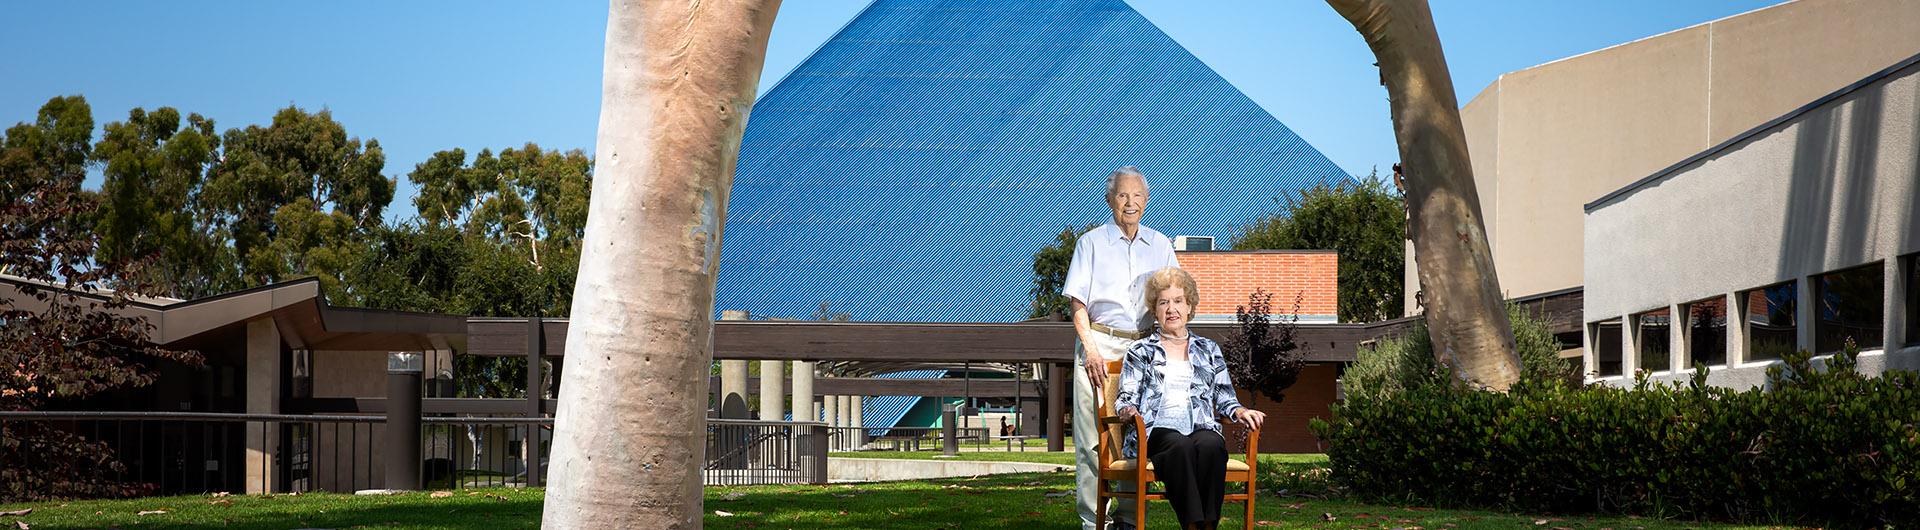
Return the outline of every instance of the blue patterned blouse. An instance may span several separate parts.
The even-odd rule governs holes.
[[[1211,340],[1189,333],[1188,356],[1194,371],[1190,386],[1188,411],[1195,429],[1221,430],[1216,416],[1229,416],[1242,407],[1237,399],[1223,355],[1218,345]],[[1123,363],[1115,407],[1116,411],[1129,406],[1135,407],[1149,428],[1158,422],[1164,396],[1163,377],[1156,368],[1167,363],[1167,354],[1161,345],[1161,336],[1157,333],[1135,343],[1128,349]],[[1129,428],[1123,441],[1122,454],[1124,458],[1133,458],[1137,453],[1138,442],[1136,433]]]

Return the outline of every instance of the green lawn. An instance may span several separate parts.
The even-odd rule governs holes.
[[[1071,473],[1034,473],[961,479],[837,485],[707,487],[704,522],[708,528],[889,529],[952,528],[1075,528]],[[32,507],[29,516],[0,516],[0,528],[12,528],[16,519],[30,524],[32,529],[95,528],[400,528],[433,529],[477,528],[500,529],[537,527],[543,490],[487,489],[454,492],[450,497],[434,498],[427,493],[375,497],[327,494],[210,497],[205,496],[4,505],[0,512]],[[1357,502],[1262,495],[1255,518],[1262,528],[1418,528],[1433,529],[1554,528],[1599,529],[1763,528],[1625,518],[1557,517],[1370,505]],[[1150,528],[1174,528],[1169,507],[1155,502],[1149,509]],[[163,510],[167,513],[136,515],[143,510]],[[1282,466],[1303,464],[1276,459]],[[1230,515],[1240,505],[1228,504]],[[1229,515],[1228,528],[1238,518]]]
[[[261,496],[191,496],[102,501],[83,501],[0,506],[0,513],[30,507],[34,512],[25,516],[0,516],[0,528],[14,529],[16,520],[28,523],[32,530],[83,528],[167,529],[182,528],[249,528],[268,529],[356,527],[434,529],[477,528],[504,529],[538,527],[544,491],[501,488],[474,490],[460,490],[445,498],[431,498],[427,492],[392,496],[360,496],[322,493],[316,494]],[[142,511],[165,511],[141,516]]]
[[[964,479],[816,486],[754,486],[707,489],[706,524],[708,528],[816,528],[839,529],[998,528],[1077,528],[1070,472],[994,476]],[[1756,529],[1765,527],[1672,522],[1637,518],[1532,516],[1488,512],[1380,506],[1348,501],[1262,496],[1256,507],[1256,524],[1262,528],[1401,528],[1456,529],[1566,528],[1581,529]],[[1165,503],[1150,503],[1148,528],[1177,528]],[[1221,528],[1237,528],[1239,503],[1225,506],[1229,521],[1223,521]]]

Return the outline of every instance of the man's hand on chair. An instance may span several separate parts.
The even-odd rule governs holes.
[[[1116,411],[1116,415],[1123,420],[1130,419],[1139,413],[1136,408],[1132,406],[1127,406]]]
[[[1259,429],[1265,418],[1265,414],[1260,411],[1243,407],[1234,413],[1234,419],[1239,422],[1253,429]]]
[[[1097,396],[1102,392],[1106,377],[1106,370],[1107,360],[1093,347],[1091,342],[1084,342],[1088,346],[1084,352],[1084,367],[1092,389]]]

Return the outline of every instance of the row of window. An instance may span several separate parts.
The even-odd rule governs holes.
[[[1616,318],[1590,323],[1588,327],[1600,377],[1623,375],[1623,358],[1628,348],[1621,326],[1633,326],[1633,353],[1640,369],[1652,372],[1690,369],[1694,364],[1725,365],[1728,361],[1729,322],[1744,326],[1746,362],[1776,359],[1797,348],[1800,304],[1798,284],[1791,281],[1740,292],[1732,299],[1738,307],[1730,309],[1727,297],[1717,297],[1679,305],[1677,315],[1666,307],[1636,314],[1624,320]],[[1863,350],[1883,348],[1886,294],[1884,261],[1810,277],[1814,350],[1823,354],[1837,352],[1850,338]],[[1905,278],[1905,322],[1905,335],[1907,344],[1920,344],[1920,255],[1903,257],[1897,264]],[[1676,349],[1683,365],[1673,366]],[[1676,345],[1672,326],[1680,326]]]

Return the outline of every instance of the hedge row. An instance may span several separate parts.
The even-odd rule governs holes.
[[[1311,427],[1328,445],[1334,481],[1360,497],[1395,502],[1562,513],[1613,512],[1653,516],[1857,527],[1920,526],[1920,374],[1899,370],[1868,378],[1856,372],[1852,344],[1823,370],[1815,370],[1805,352],[1786,356],[1784,365],[1769,370],[1769,390],[1738,391],[1706,385],[1703,367],[1688,385],[1655,385],[1642,378],[1634,388],[1570,385],[1553,381],[1526,381],[1504,394],[1444,382],[1412,385],[1396,392],[1349,399],[1335,406],[1332,422],[1315,421]]]

